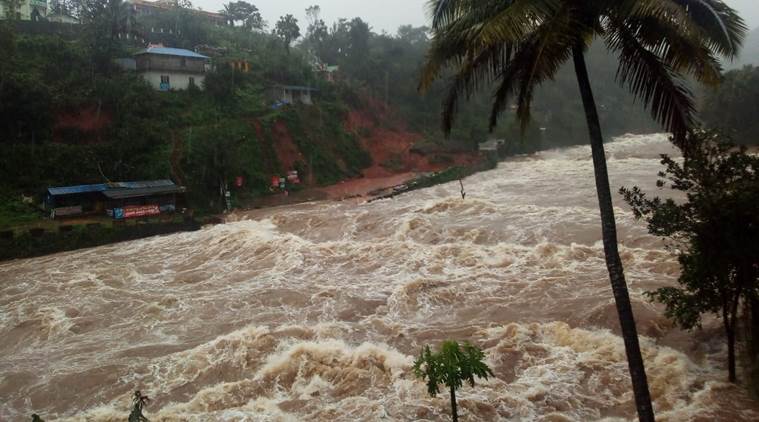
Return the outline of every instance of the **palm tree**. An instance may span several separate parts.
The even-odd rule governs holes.
[[[719,0],[430,0],[433,39],[419,87],[424,91],[450,67],[454,72],[443,106],[443,130],[449,134],[461,95],[468,96],[491,82],[495,87],[490,123],[491,131],[496,125],[499,117],[513,97],[523,129],[529,121],[534,88],[553,77],[565,61],[573,60],[588,125],[602,225],[604,252],[623,336],[638,414],[641,421],[654,421],[654,415],[633,313],[618,247],[616,228],[602,133],[584,56],[587,48],[597,38],[603,40],[609,50],[619,56],[618,82],[627,87],[651,112],[654,118],[673,134],[675,142],[684,149],[685,135],[694,122],[694,103],[682,77],[688,75],[702,83],[713,85],[719,82],[721,69],[717,56],[732,58],[736,56],[746,31],[745,25],[735,11]]]

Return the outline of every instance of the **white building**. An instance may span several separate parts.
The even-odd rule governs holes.
[[[135,54],[137,72],[156,89],[161,91],[178,90],[185,90],[192,86],[202,89],[210,58],[189,50],[163,47],[151,47]]]
[[[6,10],[8,4],[0,1],[0,19],[7,19],[10,17],[20,20],[33,20],[35,21],[43,19],[47,14],[48,6],[46,0],[20,0],[18,7],[15,11]]]
[[[284,104],[295,104],[300,103],[308,105],[313,105],[312,94],[318,90],[314,88],[303,86],[282,85],[278,85],[273,88],[273,95],[275,99]]]

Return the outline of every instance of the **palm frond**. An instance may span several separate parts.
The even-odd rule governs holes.
[[[571,53],[571,47],[581,35],[576,31],[583,26],[574,19],[571,6],[565,4],[562,9],[555,12],[553,16],[544,16],[537,30],[533,31],[528,38],[522,41],[507,38],[507,43],[496,43],[481,51],[473,51],[470,46],[469,54],[461,59],[461,64],[449,87],[443,104],[442,125],[445,134],[450,133],[460,97],[463,92],[468,97],[485,82],[491,82],[495,79],[500,79],[500,86],[494,95],[495,99],[490,118],[490,130],[496,126],[498,115],[502,112],[509,97],[513,92],[517,92],[517,113],[524,131],[529,122],[531,104],[535,88],[553,77],[563,63],[567,61]]]
[[[672,68],[674,72],[688,74],[692,76],[698,81],[707,85],[716,85],[720,81],[722,68],[720,63],[713,52],[700,40],[683,33],[680,26],[668,20],[662,20],[649,17],[638,18],[631,17],[624,21],[628,33],[637,38],[642,45],[661,59],[666,64]]]
[[[646,107],[650,109],[652,116],[669,131],[673,133],[676,140],[682,141],[694,120],[695,109],[692,97],[680,78],[672,67],[640,42],[623,22],[611,22],[608,26],[605,38],[609,49],[619,53],[620,61],[617,78],[620,83],[627,86],[631,93],[642,101]]]
[[[684,7],[692,20],[702,29],[707,41],[709,48],[728,58],[732,59],[738,55],[748,29],[744,21],[735,10],[730,7],[722,0],[672,0]]]
[[[617,19],[649,18],[677,26],[683,36],[692,38],[694,42],[700,42],[713,52],[728,58],[734,58],[739,51],[747,30],[745,23],[736,12],[721,0],[616,0],[608,0],[614,4],[609,7],[608,14]]]

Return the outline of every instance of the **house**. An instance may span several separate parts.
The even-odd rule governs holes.
[[[105,214],[115,219],[136,218],[176,212],[178,202],[186,191],[184,187],[178,186],[169,180],[154,180],[156,181],[122,182],[48,188],[44,203],[45,208],[53,219],[68,216]]]
[[[329,82],[334,83],[337,81],[337,77],[339,72],[339,66],[335,65],[327,65],[319,63],[313,66],[314,71],[323,79]]]
[[[171,13],[176,7],[176,2],[172,0],[159,0],[155,1],[137,0],[126,0],[126,3],[130,5],[131,10],[138,21],[144,16],[154,16]],[[208,23],[219,26],[223,26],[227,24],[227,19],[223,14],[204,11],[190,8],[185,10]]]
[[[79,24],[79,20],[72,16],[65,13],[51,13],[46,16],[47,21],[50,22],[69,24]]]
[[[295,104],[300,103],[308,105],[313,105],[312,93],[318,91],[318,89],[303,86],[283,85],[278,85],[272,88],[272,94],[279,103],[286,104]]]
[[[139,74],[156,89],[163,91],[188,89],[191,85],[202,89],[209,62],[209,57],[194,52],[189,50],[163,47],[150,47],[135,54],[136,69]]]
[[[245,60],[232,60],[228,62],[228,63],[233,70],[238,71],[242,73],[249,73],[251,69],[251,67],[250,62],[249,62]]]
[[[47,15],[48,7],[46,0],[19,0],[16,9],[12,11],[8,9],[9,2],[0,1],[0,19],[5,19],[13,16],[14,14],[16,19],[23,20],[39,21],[44,19]]]

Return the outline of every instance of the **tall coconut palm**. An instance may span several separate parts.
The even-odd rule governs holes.
[[[603,40],[610,51],[619,56],[618,82],[627,87],[651,112],[654,118],[673,134],[677,144],[684,148],[685,134],[694,121],[694,102],[682,78],[689,76],[705,84],[718,84],[721,72],[718,56],[735,58],[747,28],[735,11],[719,0],[430,0],[433,40],[419,88],[426,89],[448,69],[453,69],[453,74],[443,106],[443,130],[449,134],[460,98],[491,84],[495,87],[490,123],[491,130],[510,101],[516,101],[517,115],[524,129],[530,118],[531,101],[536,87],[553,77],[562,65],[571,59],[574,65],[588,125],[601,218],[605,257],[622,331],[639,419],[653,422],[654,416],[632,308],[618,248],[616,228],[602,133],[584,56],[589,45],[596,39]]]

